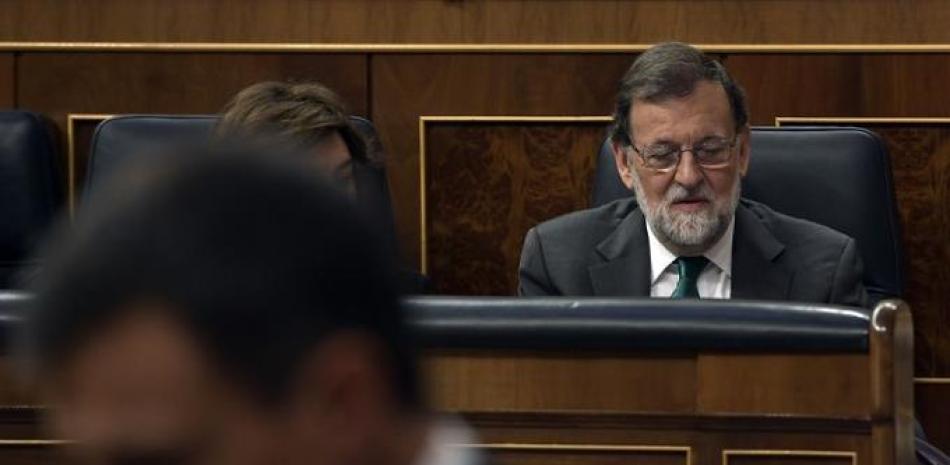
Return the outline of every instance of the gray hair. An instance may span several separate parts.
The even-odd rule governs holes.
[[[638,100],[654,103],[670,98],[683,97],[689,95],[700,81],[718,82],[722,85],[728,97],[734,122],[737,129],[748,124],[748,110],[743,89],[735,82],[721,63],[692,46],[677,42],[668,42],[653,46],[637,58],[622,78],[618,92],[610,135],[613,142],[625,145],[633,144],[630,135],[630,112],[633,101]]]

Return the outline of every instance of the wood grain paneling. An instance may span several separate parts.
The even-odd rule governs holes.
[[[857,465],[857,455],[849,452],[813,451],[732,451],[724,453],[723,465],[852,465]]]
[[[708,43],[919,43],[950,42],[950,33],[945,26],[950,20],[950,5],[940,0],[916,0],[912,6],[900,0],[843,0],[831,2],[818,0],[746,1],[738,0],[690,1],[661,0],[641,2],[567,0],[557,1],[510,0],[424,0],[388,2],[373,0],[275,0],[264,2],[253,0],[141,0],[134,2],[119,0],[8,0],[0,3],[0,40],[65,41],[168,41],[302,42],[557,43],[646,43],[672,39]]]
[[[782,115],[809,116],[850,116],[863,114],[862,94],[860,85],[863,75],[861,67],[862,56],[845,54],[823,55],[794,54],[788,55],[732,54],[725,59],[725,64],[733,76],[746,90],[751,122],[756,125],[773,125],[776,116]]]
[[[382,55],[373,57],[371,67],[373,116],[390,157],[388,166],[401,244],[408,257],[415,262],[419,256],[419,154],[418,117],[428,115],[604,115],[610,113],[618,79],[630,64],[633,57],[626,55],[593,54],[587,55],[536,55],[492,54],[488,55]]]
[[[944,77],[950,73],[950,54],[916,55],[887,54],[862,56],[862,89],[863,113],[845,116],[918,117],[950,117],[950,90]]]
[[[528,229],[545,220],[587,207],[595,158],[591,156],[603,142],[606,122],[566,122],[485,122],[471,123],[431,122],[426,124],[425,161],[426,165],[427,269],[437,293],[456,295],[514,295],[517,288],[517,269],[523,240]]]
[[[468,413],[485,412],[623,412],[660,411],[671,413],[689,414],[695,411],[696,369],[695,359],[689,356],[675,357],[669,354],[652,358],[626,358],[618,354],[585,354],[554,356],[545,353],[517,352],[502,355],[496,352],[460,351],[456,352],[433,352],[427,356],[423,365],[429,384],[429,391],[433,405],[449,411]]]
[[[185,54],[29,53],[18,57],[17,74],[18,79],[17,98],[20,106],[45,113],[62,125],[67,113],[211,113],[219,111],[234,93],[250,84],[265,80],[317,80],[336,90],[356,114],[367,114],[366,56],[357,54],[288,55],[276,54]]]
[[[580,448],[574,450],[549,447],[543,447],[516,449],[487,449],[494,461],[500,465],[674,465],[690,465],[689,455],[687,451],[672,450],[668,451],[644,449],[639,451],[631,447],[614,449],[606,448],[599,449],[588,445],[588,449]]]
[[[754,434],[742,435],[725,433],[719,438],[722,450],[717,451],[719,456],[716,461],[708,461],[709,464],[723,465],[727,464],[810,465],[854,465],[880,463],[872,450],[873,441],[867,441],[858,435],[831,432],[820,436],[804,433],[793,439],[789,434],[779,435]]]
[[[950,115],[946,102],[950,99],[950,90],[942,77],[950,74],[950,54],[836,54],[830,55],[808,54],[731,54],[724,60],[732,74],[746,89],[753,124],[772,125],[776,116],[857,117],[945,117]]]
[[[859,417],[870,409],[869,380],[865,355],[859,354],[849,355],[829,354],[818,357],[810,357],[775,355],[730,355],[701,355],[697,363],[697,382],[703,387],[698,399],[698,411],[705,413],[795,413],[810,412],[817,415],[840,417]],[[810,375],[816,371],[838,374],[837,376],[817,377]],[[745,377],[756,382],[735,382]]]
[[[919,382],[915,384],[915,391],[916,415],[927,436],[929,442],[943,451],[950,451],[950,422],[946,421],[950,418],[950,378],[940,382]]]
[[[15,93],[15,61],[14,54],[10,53],[4,53],[0,55],[0,109],[5,108],[12,108],[16,106]]]
[[[916,339],[916,367],[918,376],[950,376],[950,286],[945,285],[950,282],[950,214],[950,123],[939,126],[879,126],[870,128],[882,136],[890,153],[902,230],[907,275],[906,298],[914,312]]]

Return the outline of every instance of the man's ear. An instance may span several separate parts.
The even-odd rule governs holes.
[[[633,190],[635,172],[634,174],[627,160],[627,151],[622,143],[615,141],[611,141],[611,145],[617,170],[623,183],[628,189]]]
[[[292,388],[292,406],[299,427],[296,432],[310,435],[312,440],[321,437],[334,437],[335,446],[344,454],[352,453],[365,445],[365,441],[377,434],[381,426],[394,410],[394,399],[391,383],[382,360],[380,344],[370,336],[357,332],[343,332],[330,336],[319,344],[301,361],[299,371]]]
[[[739,173],[743,177],[747,174],[751,150],[751,134],[750,127],[747,125],[741,129],[739,134],[741,141],[738,154],[738,161]]]

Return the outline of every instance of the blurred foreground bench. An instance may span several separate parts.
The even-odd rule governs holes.
[[[460,414],[478,430],[480,443],[457,446],[483,448],[494,454],[499,465],[778,464],[913,464],[912,330],[909,311],[901,301],[883,301],[871,312],[842,307],[732,301],[605,300],[424,297],[406,300],[420,344],[430,397],[437,410]],[[15,387],[11,359],[0,360],[0,464],[57,464],[57,440],[46,438],[39,424],[43,410],[32,393]],[[0,294],[0,338],[6,345],[30,299],[25,295]]]

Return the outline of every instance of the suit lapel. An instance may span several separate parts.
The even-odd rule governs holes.
[[[738,299],[783,300],[787,298],[792,273],[774,262],[784,250],[784,246],[752,211],[740,203],[736,211],[735,237],[733,241],[732,284],[731,297]]]
[[[650,295],[650,262],[649,247],[643,213],[636,207],[624,218],[614,232],[598,245],[597,252],[604,261],[590,266],[588,270],[595,296],[629,296],[642,297]]]

